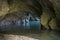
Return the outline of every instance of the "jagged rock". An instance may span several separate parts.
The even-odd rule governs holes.
[[[59,30],[60,28],[58,24],[60,24],[60,20],[59,22],[60,18],[60,9],[59,11],[60,7],[59,8],[60,1],[58,0],[41,0],[41,4],[43,7],[44,8],[43,13],[41,16],[41,22],[44,27],[45,25],[45,28],[49,29],[49,25],[51,29],[54,30]],[[53,9],[53,10],[51,10],[51,6]],[[55,12],[51,12],[54,10]],[[54,17],[55,14],[56,17]],[[52,6],[51,4],[52,2]],[[49,8],[50,6],[50,10]],[[50,3],[49,4],[49,2],[50,2]],[[43,4],[44,4],[44,5],[43,6]]]
[[[31,13],[33,16],[36,15],[38,16],[41,17],[41,23],[44,27],[45,25],[45,28],[49,29],[48,25],[49,26],[50,26],[51,29],[58,29],[59,27],[57,26],[60,26],[60,25],[57,24],[60,24],[60,5],[59,7],[60,3],[60,0],[10,0],[10,3],[9,0],[8,1],[6,0],[2,0],[4,1],[0,0],[0,3],[1,7],[0,8],[3,10],[0,10],[0,14],[1,16],[7,14],[9,10],[9,13],[20,12],[25,12],[23,11],[31,12]],[[22,14],[24,13],[16,14],[18,13],[14,13],[17,15],[21,17],[22,17],[20,14],[24,15]],[[39,16],[39,15],[40,15],[41,16]],[[53,21],[54,21],[54,22],[53,23]]]
[[[6,15],[8,13],[9,9],[9,5],[7,4],[7,0],[0,0],[0,16]]]

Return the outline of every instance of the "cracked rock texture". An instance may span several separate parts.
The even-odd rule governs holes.
[[[4,16],[8,14],[12,13],[10,14],[15,13],[15,15],[16,15],[21,18],[23,15],[23,13],[18,14],[18,13],[15,12],[26,12],[24,11],[28,12],[32,12],[31,13],[33,16],[36,15],[39,17],[40,17],[41,21],[41,23],[46,29],[50,29],[51,28],[53,30],[59,30],[60,28],[60,24],[59,26],[60,22],[60,0],[0,0],[0,20],[1,20],[5,19],[3,18],[7,16]],[[9,18],[8,17],[8,19],[9,19]],[[13,18],[12,19],[13,21]]]

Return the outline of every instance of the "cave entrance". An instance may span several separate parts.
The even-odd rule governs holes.
[[[29,14],[25,14],[27,15],[23,14],[25,16],[22,17],[22,21],[21,19],[14,15],[15,16],[11,15],[10,17],[10,14],[8,18],[6,18],[0,22],[0,29],[3,31],[15,31],[20,32],[20,30],[25,31],[27,29],[28,30],[32,30],[36,31],[41,29],[41,27],[40,18],[38,16],[32,15],[31,13]],[[9,17],[9,21],[8,19]],[[13,19],[13,20],[12,21],[12,19]]]
[[[25,29],[37,30],[40,30],[41,28],[40,18],[39,17],[35,15],[33,16],[32,14],[26,13],[26,15],[25,13],[22,21],[24,23],[22,25],[24,28]]]

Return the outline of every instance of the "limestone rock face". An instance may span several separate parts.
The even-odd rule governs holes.
[[[0,0],[0,16],[7,14],[9,10],[9,7],[7,3],[7,0]]]
[[[59,15],[60,17],[60,0],[49,0],[53,3],[56,14],[57,18],[60,19]]]
[[[2,18],[3,19],[8,12],[8,14],[11,13],[18,12],[22,12],[26,11],[27,12],[31,12],[33,16],[36,15],[38,16],[41,17],[41,24],[47,29],[51,28],[52,29],[56,29],[60,28],[59,25],[60,27],[59,23],[60,25],[60,0],[0,0],[0,16],[2,16],[0,19]],[[21,15],[23,15],[23,13],[19,13],[21,14],[19,15],[20,14],[14,13],[20,17],[23,17]],[[41,16],[39,16],[39,15],[40,15]]]
[[[41,23],[42,23],[42,25],[44,25],[45,26],[45,28],[49,29],[48,24],[51,27],[51,29],[53,29],[53,30],[59,30],[60,27],[59,27],[59,24],[60,24],[60,6],[59,5],[60,5],[60,0],[50,0],[48,1],[48,0],[45,0],[45,1],[43,0],[42,2],[43,2],[44,5],[43,5],[45,9],[44,9],[43,14],[41,15]],[[54,14],[54,12],[52,13],[52,11],[48,8],[49,5],[51,7],[52,6],[55,12],[55,14]],[[53,17],[55,15],[56,17]],[[48,2],[51,2],[51,3]],[[52,3],[52,5],[51,4]],[[44,1],[44,2],[43,1]],[[45,3],[45,4],[44,3]],[[49,4],[50,4],[50,5]],[[53,5],[53,6],[52,5]],[[50,20],[50,21],[49,21]]]

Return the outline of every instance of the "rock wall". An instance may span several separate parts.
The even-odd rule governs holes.
[[[48,0],[45,0],[44,2],[42,1],[44,5],[43,6],[44,6],[44,8],[46,8],[46,9],[44,9],[43,14],[41,15],[41,23],[42,23],[42,25],[44,25],[46,28],[49,29],[48,24],[51,27],[51,29],[53,29],[53,30],[59,30],[60,27],[59,27],[60,25],[59,24],[60,24],[60,18],[59,15],[60,15],[60,7],[59,7],[60,1],[59,0],[50,0],[48,1]],[[50,6],[50,9],[47,7]],[[55,18],[53,17],[55,15],[56,17]],[[52,10],[51,7],[54,9]],[[53,10],[56,12],[53,12]],[[52,6],[51,3],[52,3]],[[45,2],[45,4],[44,3]],[[49,2],[51,2],[49,3]],[[52,13],[53,12],[53,13]],[[49,21],[50,20],[50,21]]]
[[[0,16],[7,14],[9,10],[9,7],[7,3],[7,0],[0,0]]]
[[[24,11],[31,12],[31,14],[34,16],[35,15],[39,16],[41,18],[41,23],[46,29],[50,29],[51,28],[51,29],[57,29],[58,30],[60,28],[59,26],[60,26],[59,24],[60,24],[60,6],[59,5],[60,4],[60,0],[0,0],[0,15],[1,17],[0,18],[1,21],[5,16],[8,13],[9,14],[9,13],[14,13],[20,17],[22,17],[21,15],[23,15],[23,13],[20,14],[18,14],[14,12],[24,12]],[[39,15],[40,15],[40,16]]]

